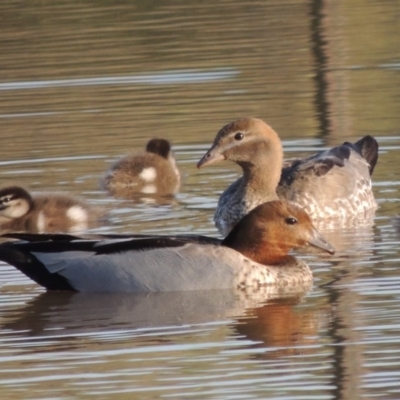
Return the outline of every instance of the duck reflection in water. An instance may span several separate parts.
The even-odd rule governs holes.
[[[140,344],[175,344],[183,340],[179,332],[179,327],[185,330],[185,341],[190,333],[189,325],[193,327],[194,336],[200,326],[207,329],[212,336],[217,336],[219,341],[232,341],[232,336],[239,340],[246,339],[255,342],[248,345],[250,357],[254,356],[253,348],[266,349],[265,356],[277,357],[307,351],[303,347],[313,343],[318,329],[328,314],[314,307],[302,307],[298,305],[311,287],[301,292],[265,287],[255,291],[233,290],[220,290],[139,294],[106,294],[62,293],[48,292],[40,295],[19,309],[15,309],[4,318],[2,329],[14,332],[13,336],[51,337],[47,351],[59,351],[58,343],[74,348],[81,345],[72,339],[76,336],[84,334],[88,339],[85,343],[86,351],[94,350],[104,336],[107,340],[115,334],[115,339],[123,330],[125,339],[130,337],[131,344],[137,336],[135,332],[140,329]],[[170,335],[171,327],[175,327],[176,335]],[[167,328],[168,335],[164,335],[163,327]],[[154,335],[153,328],[157,328],[157,335]],[[232,329],[226,330],[225,325]],[[146,330],[150,333],[147,337]],[[209,340],[207,335],[204,340]]]

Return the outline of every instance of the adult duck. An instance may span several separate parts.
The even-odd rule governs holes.
[[[294,205],[281,201],[274,201],[258,206],[242,219],[224,240],[200,236],[116,236],[87,239],[66,235],[12,235],[23,241],[7,242],[0,245],[0,259],[14,266],[30,278],[47,289],[92,292],[135,292],[201,290],[223,288],[257,287],[270,284],[282,287],[309,285],[313,274],[305,262],[288,255],[290,249],[312,245],[332,254],[335,250],[316,230],[306,212]]]
[[[262,120],[254,118],[243,118],[226,125],[218,133],[212,146],[197,164],[198,168],[223,160],[229,160],[238,164],[243,169],[243,175],[229,186],[220,197],[214,219],[217,227],[222,234],[226,235],[240,219],[256,206],[264,202],[279,199],[285,199],[305,209],[314,221],[328,219],[344,219],[373,212],[377,207],[372,190],[371,177],[378,158],[378,144],[373,137],[367,135],[354,144],[348,142],[326,151],[322,151],[308,158],[288,161],[283,166],[283,151],[281,142],[276,132]]]
[[[81,199],[64,193],[55,193],[45,192],[34,194],[29,193],[25,188],[18,186],[9,186],[0,189],[0,232],[27,232],[34,233],[81,232],[91,228],[100,226],[101,222],[105,215],[105,211],[97,207],[93,207]]]
[[[106,173],[101,181],[101,186],[114,196],[122,198],[132,198],[139,194],[148,194],[158,196],[166,196],[176,194],[179,190],[181,178],[169,141],[161,138],[156,138],[149,141],[144,152],[136,154],[130,154],[117,161]]]

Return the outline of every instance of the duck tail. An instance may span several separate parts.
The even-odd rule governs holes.
[[[56,273],[49,272],[45,266],[28,250],[24,249],[24,243],[20,242],[5,242],[0,245],[0,260],[5,262],[15,267],[28,277],[40,285],[51,290],[61,290],[74,291],[74,290],[67,280],[62,276]]]
[[[369,171],[371,177],[372,175],[378,159],[378,155],[379,147],[378,143],[375,138],[369,135],[366,135],[355,143],[353,144],[346,142],[343,144],[351,147],[355,150],[360,153],[363,158],[369,163]]]
[[[379,147],[378,143],[374,137],[367,135],[355,143],[355,144],[360,150],[362,156],[368,161],[369,165],[369,170],[371,177],[372,175],[378,159],[378,155]]]

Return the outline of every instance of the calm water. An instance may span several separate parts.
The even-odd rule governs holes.
[[[62,190],[110,208],[110,223],[97,232],[198,233],[217,236],[211,217],[220,193],[238,174],[238,169],[227,162],[197,171],[195,165],[223,124],[248,114],[266,119],[280,134],[288,157],[306,154],[368,133],[378,138],[381,151],[374,177],[374,190],[380,206],[373,227],[324,232],[338,249],[336,256],[304,255],[314,270],[315,282],[311,292],[280,297],[270,289],[255,293],[223,291],[140,295],[95,295],[47,293],[8,265],[0,264],[0,384],[2,398],[62,399],[81,398],[297,399],[400,399],[400,320],[400,229],[392,218],[399,212],[400,158],[400,5],[398,1],[369,2],[356,0],[208,1],[31,1],[3,0],[0,4],[0,184],[22,184],[34,190]],[[181,192],[171,204],[134,203],[112,199],[99,189],[98,179],[113,161],[130,150],[140,150],[149,138],[159,136],[171,139],[184,180]]]

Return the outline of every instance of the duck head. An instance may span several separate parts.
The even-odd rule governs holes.
[[[158,138],[154,138],[149,141],[146,146],[146,150],[147,152],[156,154],[166,159],[168,159],[171,151],[171,147],[169,141],[167,140]]]
[[[247,117],[237,120],[226,125],[219,131],[211,147],[197,164],[198,168],[205,166],[224,160],[229,160],[238,164],[244,169],[249,166],[263,164],[267,160],[279,165],[279,175],[283,158],[283,152],[280,140],[276,132],[268,125],[260,119]]]
[[[11,186],[0,189],[0,216],[6,218],[10,219],[14,219],[19,218],[25,215],[32,209],[33,205],[33,201],[31,196],[24,188],[17,186]]]
[[[289,257],[288,252],[292,249],[304,247],[311,245],[331,254],[334,254],[334,249],[314,227],[310,218],[306,212],[300,208],[290,203],[283,201],[272,201],[260,205],[254,209],[239,221],[238,223],[223,241],[222,244],[238,251],[247,257],[255,261],[265,265],[277,265],[287,263]]]

